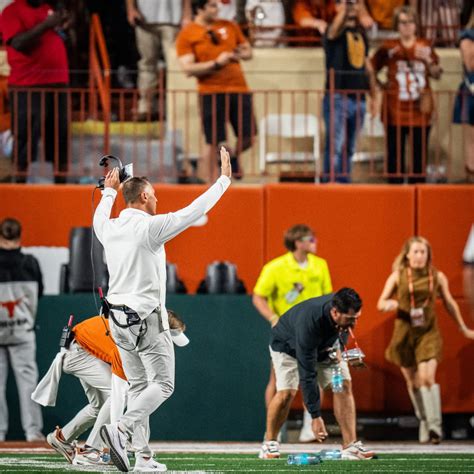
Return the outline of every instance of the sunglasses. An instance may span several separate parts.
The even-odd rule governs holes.
[[[218,36],[215,31],[211,30],[207,30],[207,32],[206,32],[209,37],[211,41],[214,45],[219,45],[220,41]]]
[[[300,240],[304,242],[309,242],[314,243],[316,242],[316,238],[313,236],[305,236],[300,239]]]

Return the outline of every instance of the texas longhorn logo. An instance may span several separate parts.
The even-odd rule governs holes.
[[[16,306],[21,302],[22,298],[19,298],[19,299],[12,301],[0,302],[0,306],[7,309],[9,318],[12,319],[14,315],[14,311]]]

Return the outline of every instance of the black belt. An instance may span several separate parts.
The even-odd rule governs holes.
[[[125,305],[117,305],[109,304],[110,309],[113,309],[118,310],[124,312],[135,311],[129,307]]]

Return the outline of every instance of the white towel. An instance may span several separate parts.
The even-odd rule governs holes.
[[[66,350],[60,350],[55,357],[48,371],[38,384],[31,396],[32,400],[43,406],[55,406],[60,378],[61,378],[62,370],[63,358],[66,354]]]

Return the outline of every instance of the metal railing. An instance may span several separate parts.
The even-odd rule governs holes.
[[[350,161],[351,148],[346,145],[340,146],[335,142],[335,136],[346,136],[347,122],[336,121],[335,101],[338,96],[345,114],[350,98],[355,109],[366,108],[365,91],[336,91],[327,94],[324,90],[258,90],[252,92],[253,112],[250,117],[243,117],[241,105],[237,106],[237,124],[248,119],[247,136],[238,132],[236,136],[229,127],[226,145],[235,152],[241,142],[250,139],[249,147],[239,155],[245,182],[260,183],[279,180],[334,181],[361,181],[365,182],[406,181],[411,178],[449,180],[458,180],[463,167],[463,127],[451,123],[456,91],[434,91],[434,106],[431,132],[422,145],[421,168],[415,170],[411,157],[415,127],[392,129],[397,139],[404,133],[406,145],[405,168],[401,167],[404,148],[399,147],[390,169],[387,151],[386,129],[381,120],[387,113],[387,107],[380,107],[382,116],[356,115],[352,125],[356,128],[355,154]],[[106,151],[120,156],[124,163],[134,162],[135,174],[148,176],[155,182],[175,182],[193,177],[203,158],[205,146],[201,116],[201,96],[194,90],[157,90],[161,112],[155,118],[151,115],[143,122],[137,122],[132,112],[138,100],[138,90],[110,90],[110,112],[94,119],[90,114],[91,97],[97,91],[88,89],[18,89],[13,92],[11,107],[16,111],[23,104],[27,120],[21,123],[14,119],[13,134],[17,136],[21,126],[28,146],[22,149],[15,140],[10,175],[20,180],[40,181],[50,179],[52,175],[63,176],[72,182],[93,181],[104,171],[97,166],[98,158]],[[208,164],[215,175],[218,171],[217,158]],[[333,129],[327,141],[325,121]],[[336,160],[336,147],[343,164],[338,168]],[[329,110],[325,117],[325,95]],[[113,118],[106,127],[106,117]],[[32,120],[35,116],[40,118],[39,123]],[[231,119],[227,112],[224,119]]]

